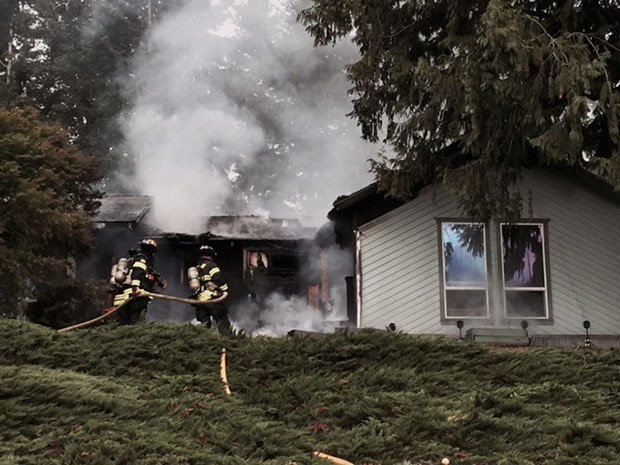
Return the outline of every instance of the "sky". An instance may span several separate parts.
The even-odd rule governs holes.
[[[282,218],[298,218],[305,226],[319,226],[327,221],[326,215],[336,197],[360,189],[372,181],[367,162],[380,150],[362,140],[356,122],[346,116],[352,108],[344,67],[356,60],[357,52],[351,43],[344,41],[333,47],[314,48],[312,38],[295,19],[301,3],[284,0],[187,0],[182,6],[156,21],[132,64],[132,78],[124,89],[133,105],[122,117],[126,151],[134,162],[133,173],[122,181],[138,193],[153,196],[152,214],[157,227],[169,232],[200,232],[205,216],[226,214],[251,214]]]

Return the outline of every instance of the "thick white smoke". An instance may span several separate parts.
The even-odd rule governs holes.
[[[306,226],[322,223],[331,204],[338,195],[355,190],[370,182],[366,161],[377,149],[361,141],[358,127],[345,115],[352,109],[343,67],[356,60],[356,51],[350,43],[315,50],[311,38],[294,19],[301,6],[284,0],[187,0],[182,6],[156,21],[135,61],[133,77],[126,87],[133,106],[123,119],[128,154],[135,159],[134,173],[125,181],[132,190],[154,197],[153,215],[158,227],[166,231],[199,232],[204,216],[219,214],[268,214],[274,217],[298,217]]]
[[[261,307],[256,313],[246,311],[238,312],[237,317],[233,322],[235,329],[243,331],[252,336],[270,336],[274,337],[287,335],[292,330],[298,330],[318,332],[332,332],[339,324],[341,320],[346,320],[346,316],[338,319],[335,315],[323,315],[320,311],[309,306],[304,299],[290,297],[288,298],[276,292],[268,296]]]
[[[353,259],[350,251],[341,249],[335,245],[321,249],[315,246],[309,250],[308,261],[306,268],[307,280],[316,283],[322,282],[323,272],[327,273],[329,288],[329,302],[320,310],[308,305],[306,297],[288,297],[276,292],[269,295],[259,304],[247,302],[240,303],[231,311],[234,327],[252,335],[282,336],[294,329],[299,330],[325,332],[330,332],[348,320],[346,305],[346,285],[344,277],[353,274]],[[319,267],[322,262],[323,268]]]

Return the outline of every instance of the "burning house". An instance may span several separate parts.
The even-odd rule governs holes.
[[[99,213],[93,223],[96,240],[95,254],[79,265],[85,275],[100,279],[108,279],[111,267],[120,257],[127,257],[129,250],[135,247],[141,239],[148,237],[156,239],[158,243],[158,251],[155,266],[168,282],[166,293],[186,297],[190,292],[187,281],[187,270],[197,263],[199,246],[208,242],[218,253],[217,262],[224,274],[231,290],[229,304],[232,318],[250,308],[260,308],[268,297],[275,294],[285,299],[297,299],[316,309],[318,314],[329,298],[328,292],[321,288],[321,279],[325,280],[321,273],[311,271],[320,260],[311,260],[313,264],[309,266],[306,260],[315,248],[314,239],[317,229],[304,227],[297,219],[278,219],[255,216],[213,216],[205,219],[203,232],[195,234],[159,230],[150,223],[149,216],[152,200],[149,196],[123,196],[116,195],[104,197]],[[148,318],[155,320],[175,322],[192,321],[195,312],[189,305],[158,301],[153,303]]]

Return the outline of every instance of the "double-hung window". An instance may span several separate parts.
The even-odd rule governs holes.
[[[485,227],[482,223],[444,221],[440,223],[441,233],[441,252],[443,305],[444,318],[488,318],[488,308],[487,269]]]
[[[548,299],[548,280],[546,274],[546,246],[544,225],[540,223],[527,223],[507,224],[500,224],[503,256],[503,264],[502,268],[505,308],[505,317],[509,319],[515,318],[544,319],[549,318]]]

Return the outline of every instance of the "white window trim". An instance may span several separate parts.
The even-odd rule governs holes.
[[[489,279],[488,260],[487,227],[486,223],[471,221],[461,221],[441,220],[439,222],[440,226],[439,230],[440,234],[439,240],[441,245],[440,249],[442,289],[443,295],[443,305],[442,312],[444,320],[461,320],[465,319],[478,320],[487,320],[490,318],[489,299]],[[445,257],[443,249],[443,224],[448,224],[481,225],[483,228],[484,263],[485,275],[485,287],[460,286],[448,287],[446,283],[445,266]],[[484,316],[448,316],[447,311],[447,290],[468,290],[485,291],[485,307],[486,312]]]
[[[499,223],[500,253],[501,282],[503,299],[503,317],[508,320],[539,320],[543,321],[550,320],[549,301],[549,280],[547,266],[547,237],[545,224],[540,222],[520,222],[508,223],[505,222]],[[503,250],[503,235],[502,228],[504,225],[527,226],[540,226],[543,238],[542,245],[543,268],[545,287],[507,287],[505,278]],[[508,316],[507,311],[507,304],[506,291],[515,291],[519,292],[536,291],[544,291],[545,316],[535,317],[527,316]]]

